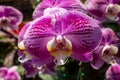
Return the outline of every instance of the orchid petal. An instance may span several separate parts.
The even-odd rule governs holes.
[[[51,23],[51,18],[47,17],[43,17],[45,16],[41,17],[40,18],[35,20],[30,26],[27,30],[24,36],[24,44],[26,49],[30,54],[30,55],[36,59],[38,59],[38,62],[39,60],[41,65],[42,65],[46,63],[46,64],[52,61],[53,59],[53,58],[49,53],[47,50],[46,45],[49,40],[51,40],[51,38],[55,35],[53,31],[53,27],[54,28]]]
[[[106,20],[105,18],[106,18],[104,14],[106,13],[103,13],[107,10],[106,9],[108,3],[107,0],[86,0],[85,4],[86,8],[87,11],[88,9],[88,13],[89,13],[95,18],[98,20],[102,21],[102,22]]]
[[[88,53],[84,54],[79,55],[81,56],[75,55],[71,55],[71,58],[75,59],[82,62],[91,62],[93,59],[93,54],[91,53]]]
[[[62,22],[62,29],[59,28],[61,27],[57,27],[58,29],[62,31],[62,35],[65,35],[67,39],[71,41],[72,45],[72,56],[77,56],[86,53],[93,51],[100,43],[102,36],[102,34],[100,28],[95,22],[95,21],[88,16],[82,13],[78,12],[70,11],[72,12],[70,12],[63,17]]]
[[[29,23],[25,24],[19,34],[19,41],[17,42],[21,42],[23,39],[25,34],[31,23],[32,22],[27,22]]]
[[[6,17],[7,17],[12,21],[10,23],[13,25],[19,25],[22,21],[23,16],[21,12],[14,8],[10,6],[6,6],[4,11],[6,12],[4,12]]]
[[[113,0],[111,1],[115,4],[119,4],[120,6],[120,0]]]
[[[93,61],[91,62],[91,66],[95,69],[99,69],[103,66],[104,62],[101,57],[103,46],[99,46],[93,53]]]
[[[55,64],[56,63],[52,62],[48,64],[47,63],[46,68],[47,68],[45,72],[45,73],[53,75],[55,75]]]
[[[1,67],[0,70],[0,78],[4,78],[7,74],[8,73],[8,69],[5,67]]]
[[[7,21],[8,22],[10,23],[5,24],[8,26],[12,28],[13,29],[18,29],[18,25],[22,22],[23,16],[21,12],[13,7],[9,6],[0,6],[1,11],[0,12],[0,18],[4,18],[4,16]]]
[[[102,28],[102,32],[103,38],[102,42],[105,44],[109,44],[112,43],[112,42],[117,40],[117,37],[115,37],[115,34],[112,29],[108,28]]]
[[[73,10],[78,9],[82,7],[83,7],[82,1],[81,3],[79,0],[60,0],[62,1],[56,0],[51,0],[53,1],[49,0],[43,0],[35,9],[33,13],[33,19],[35,19],[43,15],[43,13],[46,8],[59,7],[69,10]]]
[[[107,80],[119,80],[120,78],[119,74],[120,76],[120,65],[116,63],[114,64],[112,64],[107,70],[105,75]]]
[[[35,76],[38,72],[37,68],[35,68],[35,66],[32,60],[30,60],[24,63],[22,63],[22,64],[26,71],[26,77],[31,77]]]

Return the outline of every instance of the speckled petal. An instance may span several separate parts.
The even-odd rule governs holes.
[[[74,10],[72,9],[76,10],[75,9],[79,10],[82,6],[83,8],[83,4],[78,0],[44,0],[39,4],[38,5],[35,9],[33,13],[33,19],[37,18],[43,15],[43,13],[46,8],[59,7],[69,10]]]
[[[54,28],[51,23],[51,19],[52,18],[48,17],[42,16],[44,17],[41,17],[35,20],[30,26],[27,30],[24,37],[24,44],[26,49],[30,54],[33,58],[39,60],[37,61],[41,63],[38,64],[44,65],[42,64],[46,64],[52,61],[53,59],[53,58],[49,53],[47,50],[46,45],[48,41],[52,39],[52,38],[55,34],[54,35],[53,28]]]
[[[95,23],[95,21],[85,14],[78,12],[72,11],[74,12],[70,12],[64,16],[63,15],[62,26],[62,34],[66,36],[66,38],[70,40],[72,44],[72,56],[80,56],[82,54],[90,52],[94,50],[100,43],[102,36],[101,30],[99,26]]]
[[[27,22],[21,30],[19,34],[19,38],[18,43],[22,41],[26,32],[26,31],[30,25],[31,23],[32,22],[28,22],[28,24]]]

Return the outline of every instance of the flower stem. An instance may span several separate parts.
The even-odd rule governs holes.
[[[82,66],[81,68],[82,62],[79,63],[79,68],[77,78],[77,80],[83,80],[82,77],[81,72],[82,74]]]

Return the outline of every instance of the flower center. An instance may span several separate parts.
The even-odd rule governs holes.
[[[7,27],[9,25],[10,21],[8,18],[4,17],[3,17],[1,18],[0,19],[0,26],[4,26]]]
[[[64,37],[60,35],[59,35],[55,38],[54,38],[47,43],[47,50],[49,51],[51,55],[55,57],[55,60],[54,60],[57,65],[61,65],[65,64],[66,61],[70,55],[72,51],[72,45],[70,41],[64,36]]]
[[[120,12],[120,5],[116,4],[109,4],[106,9],[106,17],[111,20],[116,21],[120,20],[119,19],[118,15]]]

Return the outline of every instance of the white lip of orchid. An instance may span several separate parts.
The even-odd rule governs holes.
[[[103,48],[102,53],[102,58],[106,63],[111,64],[115,63],[116,61],[114,59],[115,56],[118,52],[118,48],[116,46],[112,45],[107,45]],[[107,50],[108,50],[108,52],[104,52]]]
[[[65,53],[58,53],[56,56],[55,61],[54,59],[55,64],[59,66],[60,65],[64,65],[67,61],[69,57],[70,56],[63,54]]]
[[[21,50],[26,50],[25,46],[24,45],[24,41],[22,41],[18,43],[18,48]]]
[[[106,12],[106,17],[111,20],[116,21],[120,20],[119,19],[118,15],[120,12],[120,5],[116,4],[109,4],[106,9],[105,14]]]
[[[58,37],[55,37],[47,43],[47,50],[49,51],[50,55],[54,56],[55,58],[54,62],[58,65],[64,65],[66,62],[72,51],[72,44],[64,35],[64,37],[60,35],[56,36]]]

